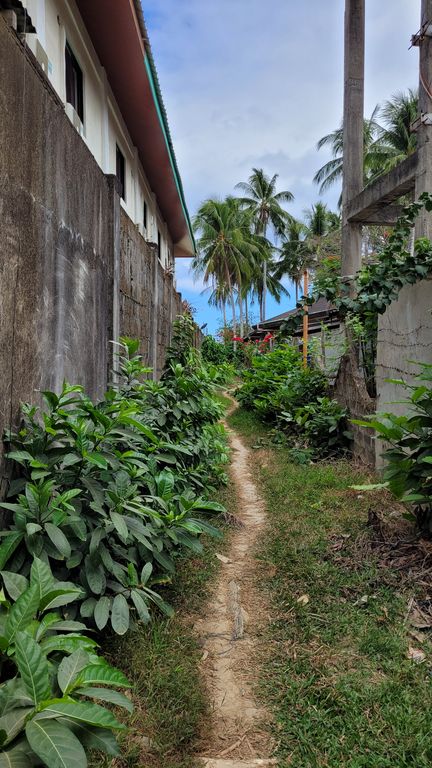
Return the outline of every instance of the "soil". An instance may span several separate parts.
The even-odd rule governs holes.
[[[222,565],[213,595],[202,618],[194,624],[203,650],[202,671],[207,687],[212,708],[212,719],[208,731],[203,734],[200,752],[201,763],[208,768],[249,768],[276,765],[276,761],[270,758],[272,747],[266,725],[269,716],[256,700],[253,693],[255,666],[260,628],[268,619],[268,610],[262,594],[257,589],[257,562],[254,556],[255,546],[266,521],[265,504],[258,491],[251,470],[253,466],[249,450],[235,433],[228,429],[232,455],[231,474],[237,496],[237,515],[240,522],[232,536],[230,548],[225,557],[221,557]],[[236,406],[233,400],[232,411]]]

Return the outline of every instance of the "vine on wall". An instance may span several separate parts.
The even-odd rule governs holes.
[[[413,253],[408,248],[408,243],[416,218],[423,209],[432,213],[432,194],[424,192],[418,200],[406,207],[389,237],[387,243],[376,260],[363,266],[352,279],[335,274],[332,270],[324,270],[315,281],[311,297],[302,296],[297,306],[299,311],[282,323],[280,331],[284,336],[293,334],[298,328],[300,320],[306,312],[305,307],[309,306],[322,297],[328,300],[333,306],[338,315],[350,329],[350,336],[360,349],[366,382],[370,394],[374,395],[374,379],[378,315],[383,314],[391,303],[397,299],[402,288],[407,285],[412,285],[426,278],[432,271],[432,242],[427,238],[419,238],[415,240]]]

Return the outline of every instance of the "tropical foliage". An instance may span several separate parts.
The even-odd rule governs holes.
[[[416,135],[410,131],[410,126],[417,116],[418,108],[418,94],[410,88],[406,93],[398,92],[381,107],[376,106],[370,118],[364,120],[364,181],[365,185],[374,180],[383,173],[389,170],[402,160],[414,152],[416,147]],[[333,185],[340,182],[342,178],[343,148],[343,124],[339,128],[324,136],[318,141],[317,149],[329,148],[333,157],[319,169],[315,175],[314,180],[320,187],[320,193],[324,193]]]
[[[247,182],[241,182],[236,185],[236,189],[240,190],[243,194],[240,200],[241,205],[251,214],[255,233],[267,238],[270,227],[276,236],[281,236],[285,231],[286,226],[291,218],[282,207],[283,203],[291,202],[294,198],[291,192],[287,190],[276,192],[278,174],[274,174],[271,178],[266,175],[262,169],[253,168],[250,176]],[[264,321],[266,317],[266,298],[268,286],[268,260],[264,258],[262,265],[262,280],[256,280],[256,286],[260,309],[260,321]]]
[[[334,455],[347,449],[350,437],[346,426],[347,412],[337,402],[328,397],[328,382],[323,372],[312,367],[303,368],[301,356],[290,346],[281,344],[266,354],[252,358],[251,368],[242,372],[243,383],[236,392],[236,396],[242,406],[255,411],[263,421],[274,424],[278,431],[278,440],[282,432],[286,441],[298,451],[307,452],[308,458],[314,458]]]
[[[420,531],[429,538],[432,534],[432,434],[431,430],[432,420],[432,366],[423,364],[414,384],[410,385],[402,380],[392,380],[406,390],[408,396],[403,402],[406,412],[402,415],[389,412],[381,413],[364,420],[359,420],[354,423],[374,430],[383,443],[383,455],[384,463],[383,482],[379,487],[388,487],[397,498],[411,506]]]
[[[137,343],[124,339],[124,354],[119,359],[118,381],[102,402],[94,404],[79,386],[64,386],[61,395],[44,392],[45,410],[25,405],[21,430],[9,436],[9,456],[20,468],[20,476],[10,485],[9,500],[0,505],[13,515],[0,548],[0,565],[27,577],[31,555],[39,557],[49,564],[58,580],[72,579],[80,588],[79,614],[102,630],[110,621],[112,629],[119,634],[126,632],[132,619],[149,620],[149,608],[152,603],[165,612],[170,610],[153,586],[174,575],[176,553],[181,548],[200,550],[199,535],[204,531],[216,533],[201,516],[221,510],[204,496],[215,483],[224,479],[222,464],[227,458],[223,429],[217,424],[221,409],[212,397],[212,375],[199,361],[198,355],[190,347],[191,320],[184,318],[178,324],[162,381],[139,380],[147,371],[136,354]]]
[[[201,552],[200,534],[220,535],[206,519],[224,508],[208,499],[216,485],[225,481],[224,465],[228,458],[224,429],[218,424],[221,412],[212,392],[221,375],[213,365],[204,365],[193,345],[195,325],[188,314],[178,319],[161,382],[149,380],[135,341],[122,338],[114,382],[101,402],[93,403],[80,386],[64,385],[61,393],[43,392],[44,407],[23,406],[23,419],[19,432],[7,434],[8,458],[14,471],[7,500],[0,505],[9,517],[2,533],[0,564],[3,590],[0,594],[0,648],[3,656],[0,690],[0,766],[46,765],[50,768],[82,768],[87,765],[86,747],[119,753],[111,731],[123,728],[111,712],[93,701],[97,700],[131,709],[130,701],[113,687],[129,687],[126,679],[97,655],[97,642],[87,635],[87,628],[125,634],[133,623],[150,621],[152,607],[169,615],[173,611],[160,594],[161,587],[175,578],[176,559],[182,552]]]
[[[27,578],[14,572],[1,571],[4,588],[0,594],[0,645],[2,656],[2,682],[0,686],[0,767],[25,768],[32,765],[45,765],[51,768],[86,768],[88,749],[98,749],[114,757],[120,753],[113,731],[125,729],[110,709],[104,708],[106,703],[132,711],[132,702],[117,688],[128,689],[129,684],[125,676],[98,655],[96,641],[87,636],[85,624],[69,618],[73,603],[80,597],[81,591],[74,583],[56,581],[46,561],[34,557]]]

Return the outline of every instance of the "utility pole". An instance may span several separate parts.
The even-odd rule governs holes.
[[[309,319],[308,312],[309,310],[307,301],[304,306],[303,325],[303,367],[307,369],[308,363],[308,345]],[[308,292],[309,288],[308,283],[308,270],[306,269],[303,274],[303,293],[304,297],[308,297]]]
[[[363,190],[363,167],[364,145],[363,132],[364,110],[364,71],[365,29],[365,0],[345,0],[345,31],[344,68],[343,163],[342,218],[342,276],[354,275],[361,265],[361,224],[351,223],[347,221],[347,203]]]

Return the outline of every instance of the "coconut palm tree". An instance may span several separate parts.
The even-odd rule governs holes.
[[[283,203],[291,202],[294,198],[291,192],[286,190],[277,192],[276,189],[278,174],[274,174],[271,178],[261,169],[253,168],[250,176],[247,182],[241,182],[236,185],[236,189],[243,191],[243,196],[239,198],[242,206],[251,213],[255,233],[266,239],[271,227],[278,236],[284,231],[289,215],[282,206]],[[262,294],[260,302],[260,320],[264,321],[266,312],[267,277],[268,267],[268,258],[264,258],[262,265],[263,278],[262,283]]]
[[[275,278],[280,280],[286,276],[293,282],[295,287],[296,303],[298,303],[301,278],[305,269],[311,267],[311,256],[306,247],[305,238],[306,228],[304,224],[300,221],[293,219],[289,222],[284,235],[282,244],[279,250],[280,259],[276,262],[273,274]]]
[[[334,239],[330,236],[340,232],[341,222],[340,215],[330,211],[326,204],[319,201],[304,211],[305,221],[305,237],[304,248],[311,256],[316,264],[321,257],[334,251]]]
[[[407,92],[399,91],[381,107],[376,106],[370,118],[364,120],[364,184],[366,185],[396,165],[416,150],[416,135],[410,131],[410,126],[418,114],[418,92],[409,88]],[[314,180],[319,186],[320,195],[342,179],[343,151],[343,124],[340,128],[321,138],[316,146],[318,150],[326,147],[330,148],[333,156],[315,175]]]
[[[254,263],[259,260],[259,256],[262,238],[251,233],[251,218],[249,213],[241,208],[239,201],[235,198],[229,197],[222,201],[208,199],[201,205],[194,220],[194,230],[197,235],[197,256],[193,259],[192,268],[195,274],[201,276],[205,284],[212,283],[217,286],[220,293],[229,297],[232,311],[234,337],[237,333],[235,296],[235,288],[251,274]]]
[[[331,187],[342,180],[343,164],[343,122],[340,127],[320,139],[317,144],[317,149],[330,148],[332,155],[332,159],[326,163],[318,170],[313,179],[315,183],[319,184],[319,193],[323,194]],[[379,104],[373,111],[369,119],[364,119],[363,128],[364,160],[364,179],[365,185],[375,175],[380,164],[383,160],[383,156],[381,143],[384,131],[383,127],[377,121],[379,114]]]
[[[381,142],[388,152],[388,157],[383,170],[389,170],[415,151],[417,142],[415,133],[411,131],[410,127],[418,115],[418,90],[408,89],[407,93],[400,91],[394,94],[391,99],[385,102],[380,112],[380,117],[384,123],[384,130]]]

